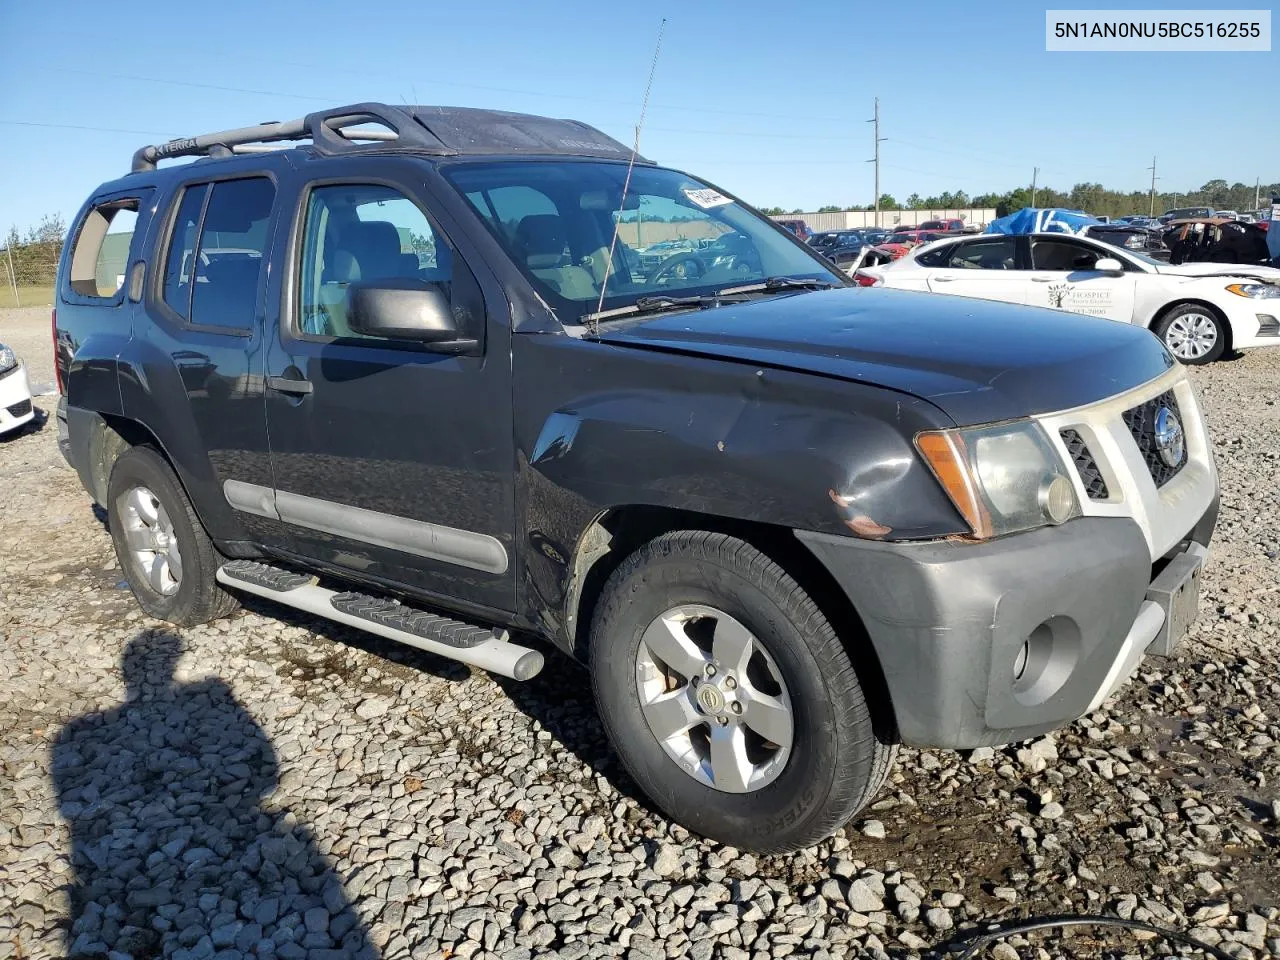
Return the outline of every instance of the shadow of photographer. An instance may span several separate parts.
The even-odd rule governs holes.
[[[219,678],[178,683],[174,670],[184,649],[182,640],[171,633],[143,631],[130,642],[121,659],[128,701],[117,708],[85,715],[66,724],[53,747],[52,764],[60,810],[71,831],[73,880],[67,956],[103,956],[113,950],[139,959],[163,955],[182,960],[200,960],[224,951],[287,960],[357,960],[378,955],[336,875],[316,845],[310,831],[288,811],[263,805],[278,783],[276,754],[265,732]]]

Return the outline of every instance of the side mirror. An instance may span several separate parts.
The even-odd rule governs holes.
[[[457,343],[459,339],[458,325],[449,300],[436,285],[418,279],[402,278],[388,278],[363,283],[351,283],[348,289],[349,307],[347,322],[353,331],[367,336],[414,341],[425,344]]]
[[[1124,272],[1123,264],[1117,259],[1108,257],[1098,258],[1094,266],[1094,270],[1109,274],[1120,274]]]

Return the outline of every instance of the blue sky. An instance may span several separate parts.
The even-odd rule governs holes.
[[[553,4],[310,0],[161,4],[132,18],[110,13],[100,2],[11,3],[0,5],[0,228],[29,225],[48,212],[70,216],[97,183],[125,172],[133,149],[146,142],[298,115],[323,106],[367,100],[479,106],[575,117],[630,142],[660,21],[669,18],[641,147],[649,157],[703,176],[759,205],[794,207],[871,202],[871,98],[880,96],[883,143],[881,189],[898,197],[961,189],[973,194],[1029,182],[1033,165],[1054,188],[1094,180],[1115,188],[1146,189],[1155,153],[1163,190],[1185,190],[1217,177],[1233,181],[1280,180],[1280,133],[1274,119],[1274,92],[1280,85],[1280,53],[1045,53],[1043,5],[1021,2],[768,2],[752,0],[607,4],[560,0]]]

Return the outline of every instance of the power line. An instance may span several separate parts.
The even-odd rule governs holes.
[[[330,104],[342,98],[298,94],[279,91],[245,88],[151,76],[88,70],[79,68],[42,66],[32,68],[50,72],[175,86],[309,101]],[[761,112],[737,111],[679,105],[652,104],[650,109],[671,111],[821,123],[839,122],[840,118],[830,117],[800,117],[793,114],[781,114]],[[542,91],[471,84],[433,78],[425,78],[438,85],[578,101],[620,106],[630,106],[625,101],[586,97],[579,95]],[[345,71],[356,76],[378,76],[406,81],[410,78],[351,71]],[[330,67],[294,62],[296,66],[329,71]]]
[[[172,137],[172,134],[160,132],[95,126],[32,121],[0,119],[0,124],[9,125],[31,127],[75,130],[97,132],[117,133],[144,136]]]

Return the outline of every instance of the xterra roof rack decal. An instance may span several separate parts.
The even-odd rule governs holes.
[[[269,122],[145,146],[134,152],[132,172],[153,171],[159,160],[177,157],[222,157],[281,148],[271,145],[308,142],[312,149],[327,156],[366,151],[408,150],[442,156],[473,154],[568,155],[626,159],[631,151],[627,146],[589,126],[577,121],[482,109],[362,103],[313,112],[301,118],[284,122]],[[636,163],[652,163],[638,157]]]

